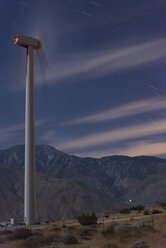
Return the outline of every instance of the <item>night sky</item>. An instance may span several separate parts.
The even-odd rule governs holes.
[[[5,149],[18,144],[24,144],[25,88],[26,62],[26,49],[14,45],[13,38],[18,34],[31,36],[42,39],[44,44],[44,53],[35,52],[35,108],[36,130],[36,144],[47,144],[67,153],[82,156],[99,157],[118,154],[131,156],[144,155],[152,155],[160,157],[166,157],[166,0],[160,0],[45,0],[0,0],[0,28],[1,32],[0,51],[0,149]]]

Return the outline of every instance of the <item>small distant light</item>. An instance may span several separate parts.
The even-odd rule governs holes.
[[[129,202],[132,202],[131,198],[130,200],[129,198]]]

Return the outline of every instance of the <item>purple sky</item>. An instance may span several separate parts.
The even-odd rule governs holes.
[[[16,34],[28,35],[43,39],[47,63],[43,55],[35,54],[35,80],[36,144],[50,144],[56,148],[70,154],[99,157],[115,154],[120,154],[132,156],[139,155],[153,155],[161,157],[166,156],[166,27],[166,0],[98,0],[94,1],[88,0],[26,0],[22,1],[10,0],[0,0],[0,22],[1,32],[0,81],[1,85],[0,98],[0,149],[4,149],[15,145],[24,143],[25,73],[26,75],[26,52],[23,48],[14,46],[13,39]]]

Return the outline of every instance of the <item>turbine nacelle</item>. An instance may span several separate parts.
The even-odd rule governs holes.
[[[30,37],[26,36],[18,35],[14,38],[14,44],[26,48],[29,46],[31,46],[35,49],[40,49],[42,46],[42,42],[35,38]]]

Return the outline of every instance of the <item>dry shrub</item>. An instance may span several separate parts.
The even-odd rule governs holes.
[[[64,235],[61,239],[61,242],[65,244],[76,244],[77,242],[77,241],[76,237],[72,234],[66,234],[68,235]]]
[[[48,235],[47,234],[47,238],[53,241],[53,242],[57,242],[55,241],[60,240],[61,237],[59,233],[55,232],[53,233],[52,233]]]
[[[46,245],[50,245],[53,242],[52,239],[48,238],[49,237],[45,237],[42,235],[40,236],[32,236],[22,242],[18,247],[19,248],[38,248],[42,247]]]
[[[107,243],[109,244],[105,244],[102,248],[119,248],[119,246],[114,243]]]
[[[121,242],[123,242],[127,241],[132,238],[139,238],[141,233],[141,228],[127,227],[117,230],[116,230],[114,226],[111,226],[109,227],[105,230],[101,232],[103,235],[104,236],[107,238],[117,239]]]
[[[2,230],[4,231],[0,231],[0,235],[7,235],[12,234],[12,231],[10,230]]]
[[[4,238],[0,237],[0,244],[3,244],[5,240]]]
[[[129,228],[125,228],[120,230],[115,233],[116,234],[116,238],[120,240],[122,242],[128,241],[129,240],[133,238],[139,238],[141,234],[141,228],[137,228],[127,227]]]
[[[81,238],[86,239],[90,237],[88,236],[91,236],[93,231],[94,230],[89,227],[84,227],[86,226],[82,227],[79,229],[78,229],[77,233]]]
[[[49,230],[52,231],[56,232],[61,230],[59,227],[55,226],[54,226]]]
[[[149,248],[148,244],[143,240],[137,240],[139,241],[135,241],[130,248]]]
[[[90,225],[97,224],[97,217],[95,213],[94,212],[92,213],[83,214],[77,218],[78,222],[82,225],[86,225],[84,226]]]
[[[8,239],[11,240],[27,239],[28,237],[32,236],[32,231],[30,229],[26,228],[18,228],[14,230],[11,235],[9,235]]]

